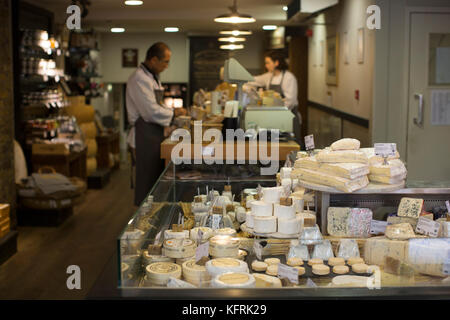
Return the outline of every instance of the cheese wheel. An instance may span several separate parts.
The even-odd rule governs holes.
[[[263,188],[262,191],[263,195],[262,200],[267,203],[279,203],[280,201],[280,199],[283,195],[284,191],[284,187],[280,186],[279,187]]]
[[[368,271],[369,266],[367,264],[363,263],[356,263],[352,265],[352,271],[356,273],[367,273]]]
[[[301,218],[297,218],[296,219],[295,214],[293,219],[286,219],[278,218],[278,233],[289,235],[297,234],[301,232],[302,222]]]
[[[331,146],[330,146],[332,150],[359,150],[360,146],[360,141],[356,139],[348,138],[343,138],[331,144]]]
[[[195,255],[196,245],[192,240],[188,239],[170,239],[164,241],[163,246],[163,255],[173,258],[186,258],[191,257]]]
[[[223,191],[222,194],[223,197],[227,197],[230,201],[230,203],[233,199],[233,196],[231,191]]]
[[[277,276],[278,272],[278,264],[272,264],[267,267],[266,272],[267,274],[273,276]]]
[[[295,218],[296,212],[295,207],[294,205],[290,206],[287,206],[278,204],[274,204],[274,216],[276,216],[278,218],[287,219],[291,219]]]
[[[169,239],[180,239],[189,238],[189,230],[184,230],[180,232],[175,232],[171,230],[165,230],[164,233],[164,239],[168,240]]]
[[[230,272],[218,275],[213,279],[211,286],[217,288],[254,288],[256,282],[254,277],[250,274],[242,272]]]
[[[143,260],[145,265],[148,265],[152,263],[159,262],[174,262],[174,259],[166,256],[160,255],[149,255],[147,250],[146,249],[143,253]]]
[[[251,203],[256,200],[254,199],[253,195],[248,195],[245,200],[245,207],[248,209],[252,208],[251,207]]]
[[[209,206],[207,204],[200,202],[192,202],[191,205],[191,210],[194,214],[197,213],[204,212],[202,213],[207,213],[209,209]]]
[[[264,261],[265,263],[269,265],[278,264],[281,262],[280,259],[276,258],[266,258]]]
[[[189,234],[190,239],[194,241],[198,241],[202,242],[206,241],[211,238],[214,234],[214,230],[208,227],[196,227],[190,230],[190,236]],[[199,237],[199,232],[200,230],[203,234],[201,240]]]
[[[256,283],[256,288],[281,288],[282,284],[280,279],[276,277],[263,274],[254,273],[253,275],[255,279]]]
[[[273,233],[277,231],[277,218],[273,216],[268,217],[264,217],[256,216],[254,218],[254,228],[253,228],[255,233]]]
[[[242,223],[246,221],[246,211],[244,207],[239,206],[239,207],[236,208],[236,220],[240,223]]]
[[[312,258],[314,259],[310,259],[308,262],[308,265],[312,266],[316,264],[323,264],[323,260],[319,258]]]
[[[227,196],[218,196],[214,198],[215,202],[215,206],[219,207],[226,208],[227,205],[232,204],[231,198],[230,200]]]
[[[252,213],[250,212],[252,211],[247,211],[246,214],[246,225],[248,228],[252,228],[253,230],[254,226],[254,217]]]
[[[298,275],[300,276],[305,274],[306,272],[305,268],[300,266],[294,266],[294,269],[295,267],[298,271]]]
[[[253,270],[259,272],[263,272],[267,270],[268,264],[264,262],[256,260],[254,261],[253,261],[251,265],[252,269]]]
[[[213,277],[217,276],[217,275],[229,272],[249,272],[247,263],[237,259],[231,258],[217,258],[211,260],[207,262],[205,266],[208,273]]]
[[[195,260],[192,259],[187,261],[182,264],[182,274],[184,279],[188,282],[195,285],[206,284],[210,282],[211,281],[211,277],[209,273],[207,271],[205,266],[201,266],[197,264],[196,264]]]
[[[262,201],[253,201],[251,204],[251,211],[254,217],[268,217],[273,215],[273,206],[271,203],[267,203]]]
[[[333,268],[333,273],[343,275],[341,274],[345,274],[349,272],[349,267],[345,265],[335,265]]]
[[[239,254],[239,247],[240,243],[239,239],[228,236],[222,235],[217,235],[209,240],[209,253],[212,257],[216,258],[227,257],[237,257]]]
[[[313,265],[312,266],[312,272],[317,275],[326,275],[330,273],[330,269],[329,266],[322,264],[315,264]]]
[[[288,259],[287,264],[287,265],[292,266],[300,266],[304,264],[303,260],[300,258],[296,257],[292,257]]]
[[[351,266],[354,264],[359,264],[364,263],[364,260],[362,258],[358,257],[352,257],[348,259],[347,264]]]
[[[340,266],[345,265],[345,260],[343,258],[337,257],[330,257],[328,261],[328,265],[333,266]]]
[[[165,286],[169,280],[170,276],[180,280],[182,273],[182,267],[174,263],[166,262],[157,262],[151,264],[146,267],[146,272],[147,278],[150,283],[154,285]]]
[[[215,235],[221,235],[235,237],[237,234],[235,229],[229,228],[222,228],[220,229],[216,229],[215,231]]]

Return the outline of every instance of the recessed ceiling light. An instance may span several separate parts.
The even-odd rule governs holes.
[[[239,36],[242,35],[251,35],[252,33],[251,31],[245,30],[247,31],[235,30],[223,30],[225,31],[220,31],[220,34],[227,35]]]
[[[238,37],[225,37],[223,38],[222,38],[217,39],[221,42],[233,42],[231,43],[238,42],[242,42],[246,41],[246,39],[242,37],[236,38]]]
[[[163,30],[166,32],[178,32],[179,30],[179,28],[177,27],[167,27]]]
[[[125,32],[125,28],[117,27],[113,27],[115,28],[111,28],[111,32],[116,33],[121,33]]]
[[[244,47],[244,45],[240,44],[229,44],[227,45],[222,45],[221,44],[220,49],[232,50],[243,49]]]
[[[247,14],[242,14],[238,13],[237,8],[237,0],[234,0],[234,5],[228,8],[232,11],[228,14],[224,14],[219,16],[214,19],[215,22],[224,23],[230,23],[234,24],[243,23],[251,23],[256,21],[253,17]]]
[[[263,30],[276,30],[277,28],[277,26],[275,25],[264,25],[263,28]]]
[[[125,5],[134,6],[138,6],[143,4],[143,1],[139,0],[126,0],[125,3]]]
[[[283,11],[288,11],[288,6],[283,6]]]

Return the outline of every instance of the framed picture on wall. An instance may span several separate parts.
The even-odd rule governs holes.
[[[358,53],[357,51],[358,63],[362,64],[363,62],[364,64],[364,28],[359,28],[357,32],[357,47]]]
[[[326,83],[329,85],[333,85],[338,86],[338,77],[339,55],[339,35],[334,35],[336,36],[331,36],[327,38],[326,53]]]
[[[134,49],[126,48],[127,49],[122,49],[122,67],[125,68],[136,68],[138,64],[138,49]]]

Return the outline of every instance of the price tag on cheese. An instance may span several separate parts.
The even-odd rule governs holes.
[[[432,237],[438,237],[438,235],[440,227],[440,223],[426,218],[420,217],[417,224],[415,232],[417,233],[426,235]]]
[[[201,258],[210,256],[209,255],[209,242],[206,242],[200,245],[196,248],[195,259],[197,263]]]
[[[297,284],[298,284],[298,271],[296,268],[288,266],[284,264],[279,263],[278,266],[278,277],[281,278],[286,278],[291,282]]]
[[[446,205],[448,214],[450,214],[450,201],[446,201],[445,203]]]
[[[309,136],[305,136],[304,141],[305,139],[305,148],[307,151],[316,149],[315,148],[314,139],[313,135],[307,135]]]
[[[254,241],[254,245],[253,248],[256,256],[258,260],[262,260],[262,248],[261,244],[258,241]]]
[[[378,156],[384,157],[395,156],[396,154],[396,143],[376,143],[374,144],[375,154]]]
[[[214,156],[214,147],[206,146],[207,147],[202,147],[202,154],[203,156],[207,156],[211,157]]]
[[[389,222],[385,221],[373,220],[371,221],[370,230],[370,234],[384,234],[387,226]]]
[[[220,227],[220,221],[222,216],[219,214],[213,214],[212,217],[212,224],[211,228],[214,230],[219,229]]]

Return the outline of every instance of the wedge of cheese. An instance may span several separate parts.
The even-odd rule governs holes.
[[[319,162],[334,163],[361,163],[368,164],[369,160],[366,154],[359,150],[340,150],[334,151],[329,148],[325,148],[318,153],[316,157]]]
[[[391,160],[387,161],[387,165],[385,165],[382,160],[382,162],[371,163],[369,168],[370,172],[370,175],[383,176],[392,177],[402,175],[406,175],[407,171],[405,166],[402,161],[398,159],[393,159],[395,160]]]
[[[400,216],[406,217],[419,218],[420,214],[421,214],[424,200],[422,199],[405,197],[401,199],[398,209],[398,211],[397,215]]]
[[[356,139],[348,138],[343,138],[345,139],[341,139],[335,142],[330,146],[332,150],[358,150],[360,147],[360,141]]]
[[[396,176],[392,176],[390,177],[388,176],[370,175],[371,174],[368,175],[369,181],[384,184],[392,184],[390,185],[402,183],[406,178],[406,173]]]
[[[386,228],[385,234],[387,238],[391,239],[400,240],[405,240],[416,237],[415,236],[415,234],[411,224],[407,223],[402,223],[398,224],[388,225]]]
[[[295,170],[298,179],[301,181],[311,182],[317,184],[332,187],[344,192],[352,192],[366,187],[369,183],[367,176],[363,176],[352,180],[323,173],[311,170],[299,168]]]
[[[384,266],[386,257],[391,257],[401,261],[407,261],[408,255],[408,240],[391,240],[383,236],[379,237],[373,237],[366,240],[364,248],[364,259],[367,264],[373,264],[381,266]]]
[[[335,176],[341,177],[349,179],[355,179],[362,176],[369,174],[369,167],[367,164],[359,163],[322,163],[318,162],[315,156],[311,156],[313,157],[308,157],[299,159],[295,162],[294,166],[294,170],[291,174],[291,176],[295,176],[295,168],[302,168],[317,171]]]
[[[367,157],[370,164],[379,164],[384,162],[384,161],[383,157],[377,156],[375,153],[375,149],[373,148],[361,148],[359,151],[363,152]],[[397,150],[395,156],[391,156],[386,159],[388,160],[392,160],[401,158],[400,157],[400,155]]]
[[[449,256],[450,258],[450,239],[446,238],[441,239],[413,239],[409,240],[408,263],[417,271],[424,274],[442,277],[450,276]]]
[[[362,208],[351,208],[329,207],[327,214],[327,231],[331,236],[340,237],[348,237],[365,238],[369,237],[370,227],[373,214],[370,209]]]

